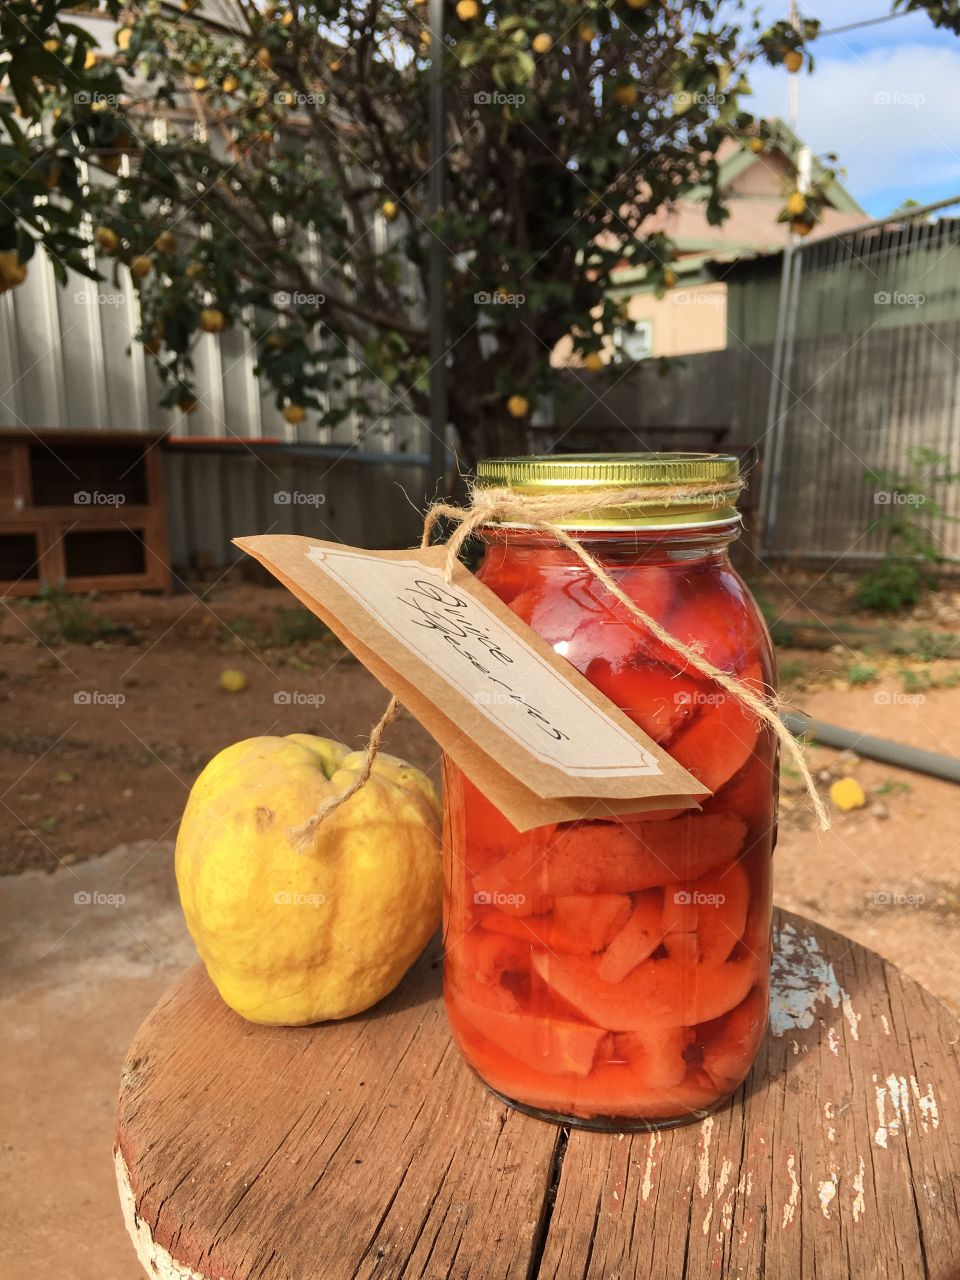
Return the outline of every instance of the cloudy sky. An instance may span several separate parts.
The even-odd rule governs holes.
[[[848,189],[873,216],[885,216],[909,197],[925,204],[960,193],[960,111],[956,100],[960,87],[960,38],[936,30],[925,14],[911,14],[874,26],[820,37],[813,46],[815,72],[800,75],[798,133],[818,153],[837,152]],[[826,31],[891,13],[891,0],[801,0],[801,13],[819,19]],[[789,119],[789,75],[784,70],[757,67],[752,74],[754,112]],[[763,6],[767,20],[788,16],[788,0],[768,0]]]

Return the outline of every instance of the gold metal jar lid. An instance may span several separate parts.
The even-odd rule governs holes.
[[[633,527],[674,529],[739,521],[735,503],[741,486],[739,460],[733,455],[684,452],[545,455],[481,460],[476,467],[476,488],[507,488],[521,498],[570,498],[571,513],[540,514],[539,518],[562,527],[595,529]],[[603,494],[603,503],[591,509],[588,497]],[[517,520],[504,521],[508,524],[523,525],[519,510]],[[617,491],[621,492],[626,502],[617,502]]]

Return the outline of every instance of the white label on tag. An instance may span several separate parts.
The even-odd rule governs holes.
[[[416,560],[383,559],[352,550],[308,549],[307,556],[362,605],[380,625],[539,760],[575,776],[602,774],[622,777],[661,776],[660,764],[625,731],[550,667],[525,640],[507,627],[484,603],[446,583],[441,572]]]

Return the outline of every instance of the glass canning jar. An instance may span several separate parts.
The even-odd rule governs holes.
[[[467,1063],[496,1094],[515,1107],[556,1122],[616,1130],[672,1126],[701,1118],[722,1104],[746,1078],[763,1037],[767,1019],[771,921],[771,856],[776,839],[777,743],[771,730],[732,695],[683,661],[613,598],[573,553],[545,531],[501,526],[486,528],[479,579],[713,793],[700,809],[561,823],[520,833],[448,758],[444,764],[445,821],[444,990],[451,1031]],[[697,645],[710,662],[760,691],[774,687],[773,650],[760,612],[727,555],[740,523],[735,509],[710,506],[702,500],[660,507],[643,504],[578,517],[574,533],[633,601],[681,640]],[[510,486],[522,492],[577,492],[610,487],[737,479],[737,460],[717,455],[646,454],[493,460],[478,467],[479,482]]]

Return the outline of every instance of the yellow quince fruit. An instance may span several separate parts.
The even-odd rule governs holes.
[[[829,790],[830,797],[834,803],[841,811],[845,812],[864,807],[866,803],[866,795],[860,783],[854,778],[847,776],[832,783]]]
[[[202,771],[190,794],[176,845],[176,875],[186,922],[209,975],[226,1003],[243,1017],[262,1024],[297,1025],[348,1017],[371,1007],[395,988],[439,925],[441,909],[440,810],[436,792],[426,775],[400,759],[380,753],[367,782],[357,793],[311,828],[310,820],[328,799],[346,790],[356,778],[363,754],[329,739],[295,733],[287,737],[260,737],[241,741],[220,752]]]
[[[795,191],[789,194],[786,204],[786,211],[792,217],[801,217],[807,211],[807,202],[803,193],[799,191]]]
[[[219,685],[224,692],[233,693],[243,692],[249,686],[245,673],[237,669],[224,669],[219,678]]]
[[[23,283],[28,273],[28,266],[20,261],[15,250],[0,252],[0,294]]]

